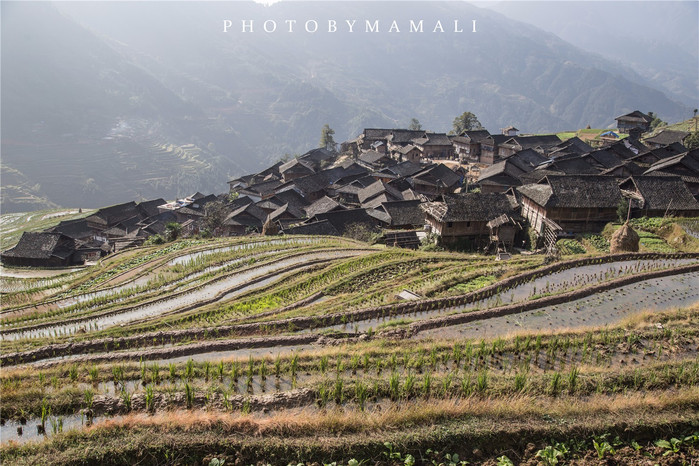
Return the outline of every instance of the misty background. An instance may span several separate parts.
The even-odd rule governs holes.
[[[300,154],[318,145],[321,127],[327,123],[335,130],[337,142],[355,137],[366,127],[406,127],[416,117],[426,130],[449,131],[454,116],[471,110],[492,133],[512,124],[527,134],[613,126],[615,117],[632,110],[651,111],[670,122],[688,119],[699,101],[698,2],[454,2],[283,2],[268,6],[245,2],[2,2],[2,211],[23,211],[49,207],[96,207],[129,201],[162,197],[169,199],[197,192],[226,192],[228,179],[262,169],[286,154]],[[323,33],[327,19],[380,20],[381,33]],[[242,34],[237,26],[223,34],[223,20],[254,19],[258,32]],[[449,33],[455,19],[459,19],[466,32],[472,19],[478,20],[478,33]],[[271,35],[261,31],[261,23],[269,18],[277,21],[281,29]],[[308,19],[316,19],[321,27],[316,34],[303,33],[301,23]],[[408,20],[424,20],[426,33],[407,33]],[[298,19],[297,33],[281,32],[284,19]],[[443,21],[446,33],[429,33],[437,20]],[[387,33],[391,20],[398,20],[402,33]]]

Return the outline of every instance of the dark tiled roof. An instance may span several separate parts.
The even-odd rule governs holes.
[[[308,162],[295,158],[279,166],[279,171],[282,175],[288,172],[293,173],[298,173],[311,174],[315,173],[311,162]]]
[[[362,208],[370,209],[374,209],[380,206],[382,203],[391,201],[402,200],[402,196],[396,197],[384,192],[376,196],[365,202],[361,203]]]
[[[681,166],[694,174],[699,175],[699,150],[695,150],[690,152],[689,152],[664,159],[655,163],[648,169],[646,173],[652,173],[656,171],[661,171],[666,170],[672,167]]]
[[[488,167],[481,172],[478,181],[480,183],[488,180],[495,181],[501,184],[506,184],[514,186],[520,185],[519,178],[526,172],[518,167],[509,159],[508,159]],[[527,171],[531,171],[531,167],[530,169]],[[502,182],[509,181],[506,183]]]
[[[301,209],[309,204],[307,200],[297,192],[293,190],[288,190],[277,193],[272,197],[270,199],[282,205],[287,203]]]
[[[295,219],[299,219],[304,218],[305,214],[300,210],[288,204],[285,204],[273,212],[269,214],[268,218],[273,221],[283,216],[284,215],[292,217]]]
[[[361,190],[358,194],[359,200],[362,204],[374,198],[383,193],[386,193],[393,197],[395,200],[401,199],[400,191],[390,186],[382,181],[376,181],[376,182],[365,188]]]
[[[538,147],[547,148],[554,147],[561,143],[560,138],[554,134],[552,135],[544,135],[522,136],[514,136],[500,144],[504,146],[520,147],[523,149],[534,148]]]
[[[574,155],[576,156],[557,159],[550,163],[544,165],[541,167],[546,169],[559,172],[570,175],[592,175],[597,174],[602,170],[594,167],[583,158],[580,156]]]
[[[425,136],[425,131],[423,130],[392,129],[390,134],[386,138],[392,143],[398,145],[411,143],[415,139],[421,138]]]
[[[273,181],[268,181],[248,186],[245,190],[264,196],[269,194],[273,192],[282,185],[282,182],[277,180],[271,180]]]
[[[591,163],[591,165],[598,165],[606,169],[617,166],[624,160],[620,156],[613,152],[602,149],[591,152],[583,156],[583,159],[587,158],[594,159],[595,163]]]
[[[482,130],[477,130],[465,131],[459,136],[467,139],[477,143],[489,137],[490,133],[486,129]]]
[[[637,164],[630,160],[626,160],[616,166],[603,171],[599,174],[604,175],[613,175],[617,176],[617,173],[625,174],[627,176],[637,176],[642,174],[646,170]]]
[[[48,231],[61,233],[71,238],[78,239],[86,238],[92,236],[92,229],[89,228],[85,219],[75,219],[77,220],[62,221],[57,225],[49,229]]]
[[[405,161],[388,168],[387,169],[399,176],[406,177],[413,175],[425,168],[418,164],[408,161]]]
[[[530,171],[545,162],[549,160],[547,157],[532,149],[525,149],[515,153],[507,159],[523,171]]]
[[[390,134],[393,130],[391,129],[369,128],[365,128],[363,134],[366,139],[384,138]]]
[[[368,163],[373,164],[386,161],[391,160],[390,157],[384,154],[371,150],[360,154],[358,158],[362,161]]]
[[[74,252],[76,245],[75,240],[67,236],[60,233],[50,232],[24,232],[16,246],[4,252],[2,255],[15,258],[38,259],[49,259],[52,257],[57,257],[61,259],[66,259]]]
[[[489,221],[505,213],[509,213],[514,212],[517,207],[517,203],[514,198],[503,193],[467,193],[465,194],[446,194],[442,196],[444,202],[431,202],[421,205],[421,208],[430,216],[441,222]]]
[[[88,218],[90,222],[100,223],[106,225],[112,225],[124,219],[129,218],[135,215],[138,215],[135,202],[130,202],[116,205],[99,209],[99,210]]]
[[[299,160],[310,162],[316,167],[318,167],[322,161],[333,159],[336,155],[334,153],[324,148],[316,148],[309,151],[299,157]]]
[[[615,177],[596,175],[581,176],[569,175],[550,175],[537,184],[529,184],[517,188],[520,193],[542,206],[549,207],[574,208],[608,208],[617,207],[621,199],[621,193]]]
[[[594,149],[589,145],[576,136],[559,143],[556,147],[573,151],[580,154],[589,152]]]
[[[684,140],[690,133],[682,131],[677,131],[664,129],[656,135],[652,137],[647,138],[643,141],[656,144],[663,145],[669,145],[673,143],[679,143],[681,144]]]
[[[699,204],[680,177],[662,176],[639,176],[630,178],[620,184],[620,188],[629,191],[636,191],[643,199],[642,209],[647,210],[666,210],[670,212],[681,210],[699,211]]]
[[[653,120],[650,116],[643,113],[637,110],[632,112],[615,118],[615,120],[622,120],[626,121],[637,122],[649,123]]]
[[[424,146],[437,146],[452,145],[452,142],[446,134],[447,133],[431,133],[427,132],[422,138],[417,138],[413,139],[414,144]]]
[[[327,212],[338,209],[342,210],[345,208],[334,200],[326,196],[324,196],[305,208],[306,216],[310,218],[318,214]]]
[[[511,138],[511,136],[504,135],[500,134],[492,134],[486,138],[481,140],[481,144],[492,145],[499,145]]]
[[[339,236],[339,232],[335,228],[327,219],[322,220],[295,226],[288,230],[283,231],[285,234],[310,235],[318,235]]]
[[[141,202],[136,206],[139,213],[141,213],[143,218],[145,218],[158,214],[158,210],[157,207],[161,205],[166,204],[165,200],[161,198],[153,200],[145,201]]]
[[[414,175],[413,174],[413,179],[419,179],[421,182],[437,186],[441,186],[454,187],[461,179],[461,177],[445,165],[440,163],[441,164],[436,164],[430,165],[422,171]]]
[[[421,203],[419,200],[405,200],[403,201],[384,202],[381,207],[389,216],[391,220],[390,225],[392,226],[415,225],[424,225],[424,213],[419,207]]]
[[[240,225],[261,227],[267,216],[265,212],[254,204],[248,204],[237,209],[227,216],[223,224],[230,225]]]
[[[344,234],[348,227],[353,224],[361,224],[365,225],[369,228],[377,228],[379,225],[379,221],[373,217],[369,215],[365,209],[351,209],[337,212],[328,212],[314,216],[314,220],[328,220],[340,234]]]

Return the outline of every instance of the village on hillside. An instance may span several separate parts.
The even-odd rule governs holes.
[[[495,134],[483,129],[467,129],[454,134],[437,133],[419,129],[365,129],[356,139],[311,150],[300,156],[280,161],[260,172],[231,180],[227,194],[197,194],[170,203],[162,199],[127,203],[103,208],[82,219],[65,221],[43,232],[24,232],[17,245],[1,253],[2,263],[13,266],[59,267],[95,261],[108,254],[131,247],[171,240],[179,236],[298,235],[335,235],[382,242],[389,246],[413,248],[430,243],[454,249],[506,254],[525,248],[552,252],[558,239],[601,231],[607,223],[630,217],[699,217],[699,149],[689,150],[684,144],[691,133],[666,129],[649,135],[652,116],[636,111],[617,117],[617,130],[595,135],[594,140],[576,136],[563,140],[556,135],[522,135],[512,125]]]

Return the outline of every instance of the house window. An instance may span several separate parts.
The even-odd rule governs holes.
[[[470,227],[471,226],[471,222],[469,221],[466,222],[466,227]]]
[[[453,227],[453,222],[448,222],[447,225],[448,229],[449,228]]]

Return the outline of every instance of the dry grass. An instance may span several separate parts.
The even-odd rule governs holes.
[[[187,431],[217,428],[231,434],[239,434],[255,436],[278,435],[294,437],[306,435],[362,433],[372,433],[395,430],[412,426],[429,425],[460,419],[475,418],[506,420],[536,418],[545,415],[564,418],[593,418],[610,415],[624,417],[682,408],[694,413],[699,405],[699,386],[670,391],[610,395],[593,395],[584,399],[566,398],[555,399],[525,395],[494,398],[480,398],[440,399],[391,405],[387,408],[363,412],[348,408],[323,411],[309,409],[281,411],[266,417],[205,411],[169,411],[154,415],[134,414],[111,420],[92,427],[91,431],[141,428],[174,429]]]

